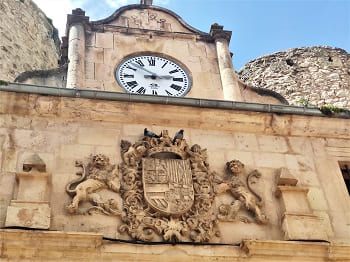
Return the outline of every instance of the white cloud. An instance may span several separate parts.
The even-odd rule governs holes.
[[[82,8],[86,7],[88,9],[92,6],[94,1],[90,0],[33,0],[38,6],[49,18],[53,20],[53,24],[59,31],[60,38],[65,35],[65,31],[67,16],[67,14],[71,14],[72,10],[76,8]],[[126,5],[133,4],[139,4],[141,0],[104,0],[105,5],[106,3],[106,8],[116,9]],[[153,3],[155,5],[167,5],[172,0],[154,0]],[[92,12],[94,16],[98,17],[98,13]],[[88,10],[86,10],[88,17],[89,15]]]
[[[84,3],[87,0],[49,0],[51,1],[45,0],[33,0],[37,5],[46,15],[48,17],[53,20],[53,24],[59,31],[60,38],[61,37],[65,35],[65,31],[67,16],[67,14],[71,14],[72,10],[75,8],[82,7]]]

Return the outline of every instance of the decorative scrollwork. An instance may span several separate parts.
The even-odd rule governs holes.
[[[237,222],[265,224],[269,221],[262,210],[263,199],[251,188],[254,181],[262,176],[256,169],[246,175],[244,164],[237,160],[227,161],[228,178],[222,179],[215,172],[211,171],[206,150],[197,144],[189,146],[184,138],[184,132],[182,128],[174,137],[170,137],[167,130],[163,130],[161,134],[157,135],[145,128],[143,138],[133,144],[122,139],[120,148],[122,161],[117,168],[109,163],[109,158],[101,154],[90,157],[87,165],[79,161],[75,164],[83,170],[77,174],[81,176],[67,185],[66,192],[74,198],[66,210],[73,214],[84,214],[94,212],[99,212],[106,215],[120,215],[122,223],[118,229],[121,234],[126,234],[132,239],[144,241],[195,242],[208,242],[220,236],[217,226],[219,222]],[[118,203],[116,199],[102,200],[98,191],[104,188],[119,193],[123,203],[123,211],[118,210]],[[93,205],[83,211],[78,208],[81,202],[88,202]],[[229,193],[223,196],[226,202],[218,205],[221,200],[216,200],[216,196],[222,193]],[[231,197],[231,204],[226,200]]]
[[[122,175],[121,184],[121,192],[124,203],[124,211],[122,219],[125,224],[119,227],[119,231],[128,233],[131,237],[139,240],[148,241],[153,239],[157,236],[166,241],[176,242],[183,241],[208,242],[217,232],[215,227],[217,222],[213,206],[214,196],[213,183],[210,175],[206,152],[198,145],[188,146],[186,141],[183,137],[183,130],[180,130],[172,139],[168,134],[167,130],[163,131],[161,135],[156,137],[148,129],[143,140],[132,145],[130,142],[122,141],[121,150],[124,162],[119,166]],[[143,150],[138,150],[141,146]],[[135,154],[132,152],[140,152]]]

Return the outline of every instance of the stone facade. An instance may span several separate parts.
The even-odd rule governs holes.
[[[350,165],[350,131],[349,113],[343,112],[327,117],[317,109],[284,106],[274,93],[246,87],[235,75],[228,48],[231,32],[224,30],[222,26],[213,24],[209,35],[194,29],[168,10],[143,4],[153,1],[141,1],[140,5],[123,6],[110,17],[100,21],[90,22],[83,9],[75,9],[68,19],[69,39],[64,46],[69,63],[58,70],[41,71],[20,76],[23,81],[34,85],[0,83],[0,259],[5,261],[22,260],[43,260],[180,261],[329,261],[350,261],[350,207],[349,194],[339,165]],[[136,54],[158,54],[177,62],[190,71],[193,82],[188,98],[124,93],[114,77],[115,69],[125,58]],[[148,59],[141,64],[134,61],[127,76],[142,84],[147,77],[158,84],[182,81],[167,73],[153,73],[154,63]],[[64,75],[67,69],[67,84],[57,88],[37,85],[39,83],[57,83],[55,77]],[[243,101],[267,102],[266,98],[278,105],[247,103]]]
[[[126,92],[116,81],[116,69],[125,59],[139,55],[148,55],[161,56],[174,61],[187,70],[193,86],[185,96],[192,98],[206,98],[224,100],[244,101],[275,104],[285,104],[286,100],[281,96],[273,91],[250,88],[240,81],[235,73],[228,47],[231,35],[231,31],[223,30],[223,26],[216,24],[212,26],[210,33],[201,32],[187,24],[178,16],[169,10],[160,7],[141,5],[130,5],[121,8],[109,17],[102,20],[90,22],[84,11],[80,9],[73,10],[72,14],[68,16],[68,36],[64,39],[62,61],[69,61],[66,68],[62,68],[56,70],[42,71],[35,75],[31,74],[22,74],[16,82],[38,85],[44,85],[80,89],[100,90],[114,92]]]
[[[57,68],[60,51],[60,43],[57,30],[53,26],[51,22],[39,8],[30,0],[2,0],[0,3],[0,36],[1,40],[0,47],[0,80],[13,81],[21,72],[32,70]]]
[[[238,73],[240,78],[249,85],[257,87],[266,88],[275,91],[283,96],[288,100],[290,104],[301,106],[305,105],[312,106],[333,105],[339,107],[350,108],[350,55],[344,50],[338,48],[324,47],[306,47],[290,49],[261,57],[251,61],[244,66]]]
[[[47,228],[58,233],[22,233],[8,229],[2,231],[2,258],[14,258],[20,254],[24,259],[33,254],[25,239],[43,240],[55,246],[55,252],[45,244],[34,247],[36,257],[44,259],[52,254],[54,259],[81,257],[81,250],[88,249],[92,257],[99,258],[105,257],[124,259],[138,252],[133,244],[120,245],[103,241],[102,237],[133,242],[138,235],[129,235],[119,227],[128,220],[120,212],[128,201],[123,195],[128,193],[123,182],[129,175],[122,170],[131,170],[136,156],[133,150],[120,150],[124,139],[136,144],[143,139],[145,127],[158,134],[166,128],[172,136],[181,128],[185,129],[184,136],[188,145],[199,144],[207,155],[206,166],[195,166],[203,171],[209,166],[212,174],[220,180],[230,175],[225,168],[227,162],[236,159],[240,160],[248,171],[257,170],[261,175],[252,186],[263,201],[260,208],[269,221],[254,220],[254,211],[250,212],[243,206],[228,217],[221,210],[221,205],[235,207],[235,191],[224,191],[215,190],[213,215],[218,217],[215,228],[217,232],[207,239],[209,243],[230,244],[221,248],[212,246],[207,253],[206,246],[188,248],[179,244],[172,247],[161,246],[153,253],[142,252],[147,258],[158,259],[169,252],[185,260],[194,257],[198,259],[223,259],[222,254],[238,261],[248,261],[256,256],[262,256],[268,261],[280,254],[276,251],[281,248],[286,249],[303,250],[295,260],[309,255],[315,262],[330,257],[345,261],[349,260],[349,218],[350,214],[349,197],[339,167],[339,161],[350,162],[349,119],[319,117],[182,106],[49,96],[1,91],[0,106],[1,175],[0,180],[1,213],[0,220],[1,226],[23,225],[30,228]],[[89,214],[71,212],[69,208],[72,198],[66,192],[66,185],[77,178],[80,170],[74,163],[97,154],[104,154],[109,158],[110,164],[121,168],[117,176],[122,185],[121,190],[97,189],[91,193],[116,200],[116,213],[93,212]],[[30,169],[32,154],[38,154],[40,167],[35,170]],[[85,209],[90,201],[83,197],[79,201],[79,208]],[[257,197],[248,194],[245,199],[259,202]],[[13,248],[22,246],[23,253],[13,253]],[[314,248],[321,250],[315,257],[310,255]],[[302,240],[312,240],[308,247]],[[241,248],[228,245],[241,243]],[[293,251],[282,255],[288,258]],[[332,244],[327,244],[318,240],[327,240]],[[176,233],[175,220],[172,229]],[[244,239],[254,239],[254,241],[241,241]],[[284,240],[299,240],[294,243]],[[42,205],[50,207],[43,210]],[[156,242],[163,241],[155,237]]]

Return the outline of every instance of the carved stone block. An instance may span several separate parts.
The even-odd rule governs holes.
[[[50,226],[51,210],[47,202],[40,203],[36,202],[31,203],[27,202],[12,200],[10,205],[7,210],[7,214],[6,219],[5,226],[9,227],[12,226],[24,227],[40,229],[49,229]]]
[[[18,181],[18,191],[17,200],[28,201],[47,201],[48,197],[48,180],[50,179],[50,175],[47,173],[32,173],[20,172],[16,174],[16,178]]]
[[[314,215],[310,214],[289,214],[285,213],[282,222],[282,228],[284,232],[284,236],[285,240],[329,240],[323,224],[322,219]]]
[[[285,240],[328,240],[328,236],[322,219],[317,216],[313,214],[308,201],[307,196],[309,189],[304,187],[288,186],[277,186],[276,196],[280,198],[281,200],[283,212],[282,224],[282,228],[284,235]]]
[[[50,225],[50,209],[48,200],[49,198],[49,186],[51,175],[45,172],[46,170],[46,165],[38,155],[34,154],[24,161],[23,166],[23,172],[19,172],[15,175],[18,182],[18,188],[17,199],[11,201],[10,205],[7,210],[5,225],[8,227],[13,226],[41,229],[49,229]]]
[[[308,189],[304,187],[286,186],[279,186],[277,187],[276,196],[281,197],[282,203],[282,208],[284,212],[291,213],[304,213],[309,214],[312,212],[311,211],[307,198]]]

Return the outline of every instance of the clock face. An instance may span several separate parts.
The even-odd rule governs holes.
[[[126,59],[119,64],[116,70],[116,77],[118,82],[128,93],[143,94],[169,96],[184,96],[189,90],[191,86],[190,78],[187,72],[179,65],[173,61],[160,56],[150,55],[142,55],[129,58]]]

